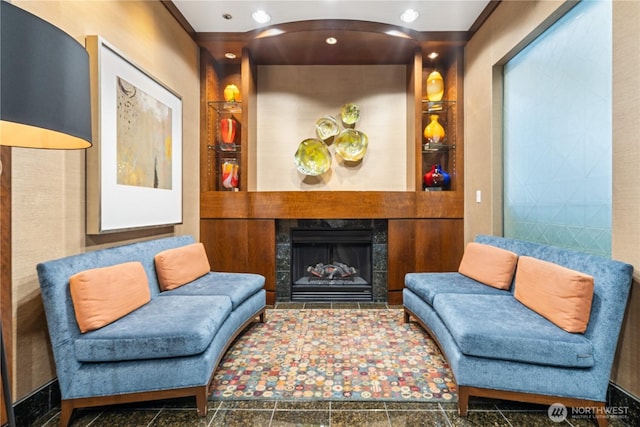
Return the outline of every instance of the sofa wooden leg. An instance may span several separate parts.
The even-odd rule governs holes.
[[[596,415],[596,417],[597,423],[599,427],[608,427],[608,420],[606,414],[602,414],[600,415]]]
[[[207,413],[207,395],[208,387],[200,387],[196,392],[196,400],[197,412],[200,417],[205,417]]]
[[[61,411],[59,419],[59,427],[67,427],[69,424],[74,408],[73,402],[66,400],[61,400]]]
[[[409,323],[410,321],[410,315],[409,313],[405,308],[404,313],[404,323]]]
[[[265,312],[264,310],[259,314],[258,318],[258,322],[261,323],[265,323]]]
[[[604,402],[603,403],[595,405],[595,416],[597,423],[599,427],[608,427],[608,419],[606,411],[606,406]]]
[[[458,386],[458,411],[460,416],[465,417],[467,416],[468,410],[469,392],[466,387],[462,387]]]

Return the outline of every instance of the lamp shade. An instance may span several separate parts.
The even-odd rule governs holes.
[[[34,148],[65,149],[88,148],[92,145],[89,55],[82,45],[63,31],[43,20],[5,1],[0,1],[0,145]]]

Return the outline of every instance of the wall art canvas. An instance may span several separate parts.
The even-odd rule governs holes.
[[[121,53],[99,36],[89,36],[85,42],[91,60],[94,144],[87,152],[87,234],[99,234],[138,228],[174,225],[182,222],[182,100],[177,94],[127,59]]]

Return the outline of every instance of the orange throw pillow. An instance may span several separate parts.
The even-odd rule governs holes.
[[[171,290],[186,284],[206,274],[211,271],[210,266],[204,246],[201,242],[163,251],[159,253],[155,256],[155,265],[160,287],[162,291]]]
[[[518,258],[516,253],[500,248],[494,246],[473,242],[469,242],[466,247],[458,271],[460,273],[487,285],[500,289],[507,290],[510,288]]]
[[[520,256],[518,263],[514,296],[520,302],[566,331],[574,333],[584,333],[588,325],[594,289],[594,281],[592,276],[549,262],[530,257]]]
[[[108,267],[96,268],[80,272],[70,277],[70,291],[77,322],[82,333],[101,328],[119,319],[150,301],[150,291],[145,270],[140,262],[128,262]]]

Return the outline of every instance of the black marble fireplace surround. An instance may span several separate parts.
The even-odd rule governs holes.
[[[276,301],[281,302],[296,301],[363,301],[386,302],[387,298],[387,220],[357,219],[359,220],[277,220],[276,225]],[[357,279],[359,283],[366,282],[369,286],[368,295],[356,292],[349,295],[349,291],[359,287],[346,287],[344,294],[332,292],[340,288],[335,287],[323,297],[316,292],[307,299],[302,293],[292,293],[292,284],[300,277],[292,278],[293,275],[300,276],[300,266],[292,266],[292,258],[294,251],[299,251],[300,242],[297,238],[296,243],[292,243],[292,231],[303,236],[310,235],[322,235],[323,228],[327,230],[328,240],[337,235],[342,235],[341,231],[345,231],[353,237],[347,237],[346,252],[362,252],[360,247],[365,245],[357,240],[369,231],[371,240],[370,251],[370,266],[363,266],[369,271],[360,273],[364,276]],[[366,258],[366,253],[361,253],[355,258]],[[326,262],[319,259],[317,262]],[[319,245],[324,247],[324,242]],[[301,261],[306,264],[310,262]]]

